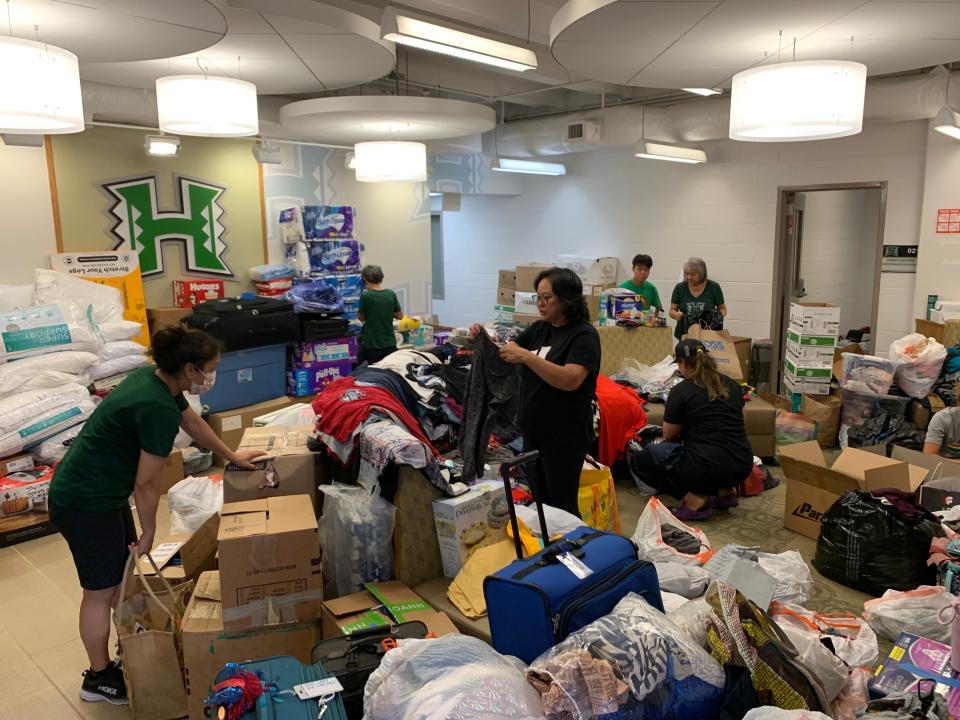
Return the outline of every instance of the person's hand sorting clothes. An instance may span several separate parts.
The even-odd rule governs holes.
[[[510,341],[501,348],[499,354],[502,360],[511,364],[520,364],[524,362],[525,358],[531,354],[531,352],[521,347],[515,342]]]

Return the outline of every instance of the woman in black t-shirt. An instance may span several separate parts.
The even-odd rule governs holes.
[[[703,520],[711,516],[714,508],[729,508],[737,505],[736,487],[746,479],[752,469],[753,455],[744,427],[742,393],[738,384],[718,371],[715,361],[708,354],[704,345],[696,340],[683,340],[676,347],[677,367],[685,380],[671,390],[665,406],[662,443],[642,447],[631,441],[627,454],[631,471],[639,480],[684,501],[673,513],[681,520]]]
[[[579,516],[577,500],[580,475],[587,450],[593,438],[592,407],[601,356],[599,335],[590,322],[589,311],[583,298],[583,286],[578,276],[569,269],[554,267],[540,273],[534,283],[541,320],[534,323],[499,352],[505,362],[522,365],[519,413],[525,451],[540,450],[540,457],[535,468],[538,494],[542,502]]]

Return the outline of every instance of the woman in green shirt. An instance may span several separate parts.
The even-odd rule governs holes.
[[[657,289],[652,283],[647,282],[653,263],[652,258],[645,254],[637,254],[632,260],[633,278],[618,285],[622,288],[628,289],[644,301],[646,309],[655,308],[662,311],[663,307]]]
[[[717,282],[708,279],[706,262],[700,258],[692,257],[683,265],[684,281],[676,285],[672,294],[669,315],[677,322],[674,335],[679,341],[692,324],[715,311],[724,319],[728,313],[721,287]]]
[[[396,340],[392,320],[402,318],[403,314],[396,294],[391,290],[381,287],[384,277],[382,269],[375,265],[366,265],[360,273],[366,289],[361,296],[359,303],[358,320],[364,323],[360,338],[360,346],[358,357],[360,363],[374,364],[397,350]]]
[[[181,428],[202,446],[221,455],[240,468],[254,469],[250,461],[262,453],[234,452],[219,439],[208,424],[187,405],[183,392],[204,393],[213,387],[220,358],[220,343],[199,330],[170,326],[153,335],[151,353],[155,365],[147,365],[133,372],[105,398],[88,420],[56,470],[49,491],[50,520],[68,542],[83,591],[79,615],[80,635],[91,666],[85,671],[80,693],[82,700],[126,704],[127,694],[121,669],[108,656],[111,610],[117,600],[129,552],[139,555],[150,552],[154,541],[160,489],[157,484],[177,434]],[[142,532],[138,541],[129,500],[133,494]]]

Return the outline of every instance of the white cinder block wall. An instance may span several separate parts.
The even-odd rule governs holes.
[[[0,216],[3,220],[3,227],[0,231],[0,247],[4,250],[2,267],[0,267],[0,285],[20,285],[33,283],[33,268],[49,267],[48,256],[57,251],[45,154],[43,148],[6,146],[0,141]]]
[[[462,196],[461,211],[443,214],[446,298],[434,302],[434,310],[445,325],[489,320],[496,297],[497,269],[529,261],[551,262],[559,252],[618,256],[626,268],[635,252],[649,253],[655,261],[651,277],[666,304],[687,256],[702,256],[708,264],[710,276],[722,284],[730,312],[727,327],[735,334],[759,338],[770,336],[777,187],[872,181],[888,181],[885,239],[886,243],[912,242],[918,235],[923,194],[928,122],[921,121],[867,127],[861,135],[837,140],[783,144],[743,143],[724,140],[704,144],[710,161],[701,167],[635,159],[628,148],[604,148],[562,158],[568,169],[567,177],[524,176],[522,195],[515,197]],[[912,329],[913,275],[882,275],[878,349]]]

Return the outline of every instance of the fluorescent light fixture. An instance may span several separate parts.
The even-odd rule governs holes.
[[[360,182],[410,181],[419,182],[427,181],[426,147],[424,143],[393,141],[358,142],[354,147],[356,180]]]
[[[398,14],[395,8],[389,7],[384,10],[381,23],[381,37],[386,40],[423,50],[520,72],[538,68],[536,54],[531,50],[448,28],[443,26]]]
[[[687,88],[682,88],[683,91],[694,94],[702,96],[710,96],[722,94],[722,89],[706,88]]]
[[[939,132],[952,138],[960,140],[960,115],[952,110],[948,106],[944,106],[934,118],[934,129]]]
[[[0,40],[0,133],[13,134],[63,134],[84,131],[84,124],[80,81],[77,56],[66,50],[40,42],[3,36]]]
[[[562,176],[566,174],[565,164],[500,157],[494,159],[491,169],[494,171],[527,174],[555,176]]]
[[[356,166],[356,156],[354,151],[347,151],[345,154],[345,165],[346,169],[355,170]]]
[[[635,146],[634,153],[635,157],[649,159],[690,164],[702,164],[707,162],[707,154],[700,149],[657,143],[642,140]]]
[[[736,140],[759,142],[775,142],[829,139],[858,134],[862,129],[867,68],[863,64],[846,61],[803,61],[776,64],[758,67],[738,73],[733,77],[730,114],[729,137]]]
[[[441,192],[429,192],[429,196],[432,197],[440,197],[444,194]]]
[[[200,75],[182,75],[159,78],[156,82],[156,90],[160,131],[174,134],[209,137],[241,137],[255,135],[259,132],[256,85],[245,81],[230,78]]]
[[[180,141],[177,137],[162,135],[147,135],[145,138],[144,148],[148,156],[159,157],[174,157],[178,154],[180,147]]]

